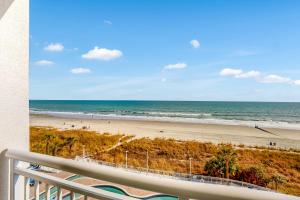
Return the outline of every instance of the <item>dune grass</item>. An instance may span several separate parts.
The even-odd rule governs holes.
[[[86,154],[94,159],[121,164],[125,164],[125,152],[128,151],[128,165],[139,167],[146,167],[146,156],[148,151],[149,161],[149,167],[153,169],[185,173],[189,173],[189,159],[192,158],[192,173],[207,175],[208,171],[205,168],[205,164],[216,156],[220,150],[225,144],[216,145],[211,143],[204,143],[196,141],[179,141],[171,139],[158,138],[154,139],[144,138],[131,140],[133,136],[113,135],[106,133],[101,134],[96,132],[84,130],[59,130],[49,127],[30,127],[30,151],[68,158],[73,158],[77,155],[82,155],[84,149]],[[228,145],[235,151],[236,157],[236,171],[230,175],[230,178],[260,185],[285,193],[300,196],[300,153],[295,151],[279,150],[270,150],[263,148],[249,148],[245,146],[234,146]]]

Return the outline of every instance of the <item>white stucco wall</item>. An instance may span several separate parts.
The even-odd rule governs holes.
[[[8,185],[6,184],[9,176],[8,174],[7,161],[2,154],[4,154],[3,150],[10,148],[28,150],[29,148],[29,134],[28,93],[28,73],[29,51],[29,0],[0,0],[0,181],[0,199],[4,200],[8,199]],[[16,199],[22,199],[17,196],[22,193],[23,185],[18,192]],[[20,179],[16,185],[21,184]]]

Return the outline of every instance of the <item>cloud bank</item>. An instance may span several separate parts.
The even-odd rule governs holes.
[[[296,85],[300,85],[300,80],[292,80],[291,78],[285,77],[278,75],[274,74],[264,75],[259,71],[254,70],[248,71],[244,71],[240,69],[234,68],[225,68],[220,71],[220,76],[224,76],[238,78],[252,78],[256,80],[257,82],[269,84],[274,83],[282,83]]]

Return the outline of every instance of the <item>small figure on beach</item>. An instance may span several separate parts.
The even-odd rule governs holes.
[[[270,141],[269,145],[272,146],[276,146],[276,142],[274,142]]]

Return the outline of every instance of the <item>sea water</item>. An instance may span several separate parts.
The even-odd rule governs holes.
[[[196,123],[202,123],[242,125],[254,126],[256,125],[268,127],[275,127],[296,129],[300,129],[300,103],[270,102],[240,102],[186,101],[111,101],[105,100],[101,101],[79,100],[30,100],[30,114],[45,114],[62,117],[82,118],[101,119],[116,119],[139,120],[172,121]]]

